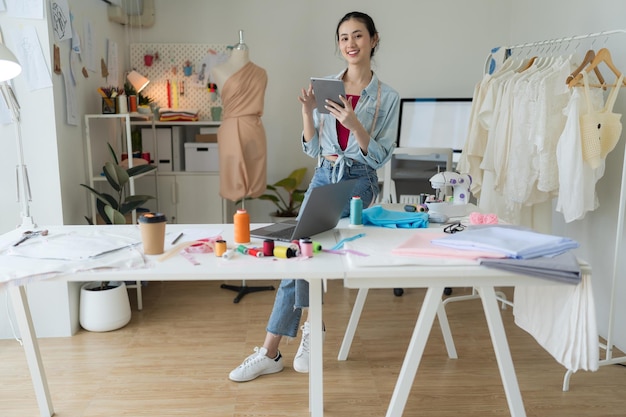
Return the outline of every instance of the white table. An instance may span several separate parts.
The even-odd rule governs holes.
[[[380,249],[376,251],[369,250],[368,267],[360,267],[344,258],[345,274],[344,285],[349,288],[360,289],[339,356],[339,360],[346,359],[360,314],[360,310],[369,289],[394,288],[428,288],[421,308],[387,412],[386,417],[400,417],[404,409],[436,315],[438,315],[449,357],[456,358],[456,352],[445,312],[442,306],[442,295],[445,287],[474,287],[480,296],[485,314],[509,408],[513,417],[522,417],[526,415],[498,305],[495,287],[535,285],[556,285],[553,281],[488,268],[477,265],[388,265],[399,260],[390,255],[390,250],[408,238],[415,230],[369,229],[371,239],[375,238]],[[359,240],[349,243],[351,248],[359,250]],[[369,232],[367,227],[350,233]]]
[[[445,287],[475,287],[480,294],[511,415],[515,417],[526,416],[496,298],[494,287],[525,285],[555,285],[552,281],[476,266],[424,265],[401,266],[393,265],[394,261],[384,250],[369,254],[371,259],[380,263],[380,267],[357,267],[344,257],[323,253],[308,260],[262,260],[243,255],[229,261],[222,260],[211,254],[194,255],[202,265],[196,266],[179,256],[154,264],[153,268],[80,274],[67,274],[52,279],[72,281],[115,280],[159,280],[220,280],[302,278],[311,282],[309,319],[311,326],[311,357],[309,399],[311,416],[323,417],[322,284],[325,279],[344,279],[345,286],[362,290],[373,288],[428,288],[387,413],[388,417],[401,417],[436,314],[445,315],[441,308],[441,295]],[[10,289],[42,417],[52,417],[53,411],[44,370],[30,317],[23,281]],[[415,230],[402,230],[365,228],[361,229],[345,229],[354,234],[361,232],[371,233],[362,240],[373,239],[379,247],[391,248]],[[125,231],[138,234],[137,226],[64,226],[50,229],[50,234],[69,231],[91,230],[95,227],[105,230]],[[337,241],[339,228],[314,237],[325,247],[330,247]],[[222,230],[227,242],[232,242],[232,225],[197,225],[196,227]],[[17,239],[19,233],[13,232],[0,237],[0,249]],[[183,229],[194,227],[188,225],[170,225],[167,229],[172,239]]]
[[[309,320],[311,327],[311,364],[309,398],[311,416],[318,417],[323,416],[322,294],[322,286],[325,279],[343,279],[344,273],[341,257],[333,254],[321,253],[308,260],[291,259],[287,260],[275,260],[238,254],[233,259],[225,260],[210,254],[192,254],[200,264],[196,266],[181,256],[174,256],[162,262],[157,262],[158,255],[146,257],[153,267],[140,269],[114,270],[81,274],[67,274],[54,277],[49,279],[68,281],[121,280],[158,281],[227,280],[261,280],[289,278],[303,278],[310,282],[310,297]],[[8,285],[23,343],[40,411],[41,417],[51,417],[54,412],[44,368],[41,358],[31,318],[24,285],[32,279],[25,279],[7,283],[0,282],[0,286]],[[49,236],[69,232],[90,232],[96,229],[140,237],[137,226],[125,226],[69,226],[49,227]],[[232,224],[220,225],[168,225],[166,241],[171,242],[181,230],[196,228],[222,230],[222,235],[232,248]],[[0,250],[19,240],[20,232],[14,231],[0,236]],[[315,240],[328,247],[335,243],[335,231],[331,231],[315,236]],[[262,241],[252,239],[252,243],[262,247]],[[172,246],[167,243],[166,251]]]

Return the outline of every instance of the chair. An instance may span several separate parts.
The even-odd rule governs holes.
[[[394,203],[403,202],[397,194],[396,186],[394,178],[398,177],[409,180],[418,178],[415,174],[414,169],[406,168],[401,166],[411,160],[417,161],[440,160],[442,155],[446,158],[446,171],[452,170],[453,164],[453,148],[399,147],[394,150],[391,160],[387,162],[383,168],[383,186],[380,198],[380,203]]]

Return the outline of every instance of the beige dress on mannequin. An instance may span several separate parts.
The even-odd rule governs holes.
[[[213,69],[212,76],[218,87],[223,106],[222,122],[218,130],[218,138],[220,169],[220,195],[224,198],[235,201],[245,197],[258,197],[266,191],[267,148],[265,131],[261,119],[264,107],[264,97],[267,84],[267,75],[264,69],[249,61],[247,50],[234,49],[229,60]]]

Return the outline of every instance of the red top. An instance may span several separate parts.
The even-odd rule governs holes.
[[[346,128],[338,121],[336,121],[337,134],[338,138],[338,142],[342,150],[346,149],[348,142],[350,131]],[[347,100],[352,104],[353,111],[356,106],[360,97],[361,96],[355,95],[346,95]]]

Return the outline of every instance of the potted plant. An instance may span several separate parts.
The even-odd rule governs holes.
[[[143,94],[141,92],[137,93],[134,87],[127,81],[124,85],[124,91],[127,96],[135,95],[137,98],[138,112],[147,114],[151,112],[151,107],[154,102],[153,98]],[[143,111],[138,111],[140,107]]]
[[[88,331],[103,332],[115,330],[123,327],[128,324],[131,318],[131,311],[126,284],[122,281],[116,282],[102,281],[104,282],[87,282],[81,286],[79,316],[79,321],[82,327]]]
[[[146,173],[157,169],[154,165],[146,164],[134,166],[130,168],[124,168],[119,165],[117,157],[112,147],[108,144],[109,150],[113,158],[113,162],[106,162],[103,168],[104,173],[108,183],[116,193],[116,195],[98,191],[85,184],[79,184],[86,188],[95,195],[97,211],[105,223],[110,224],[126,224],[126,216],[154,197],[147,195],[127,195],[127,187],[131,177]],[[95,224],[95,219],[85,217],[89,224]]]
[[[79,320],[82,327],[87,330],[100,332],[113,330],[123,327],[130,321],[131,313],[126,283],[122,281],[116,282],[104,281],[100,282],[89,282],[81,285]],[[155,170],[155,166],[147,164],[125,168],[119,165],[117,157],[113,149],[109,143],[108,147],[114,162],[106,162],[103,169],[107,182],[116,194],[114,195],[96,190],[85,184],[80,184],[96,196],[97,212],[106,224],[125,224],[130,213],[154,197],[147,195],[127,195],[127,187],[132,177]],[[96,220],[86,217],[89,224],[94,224]],[[141,291],[141,282],[136,282],[137,291]]]
[[[307,168],[300,168],[293,171],[286,177],[272,184],[268,184],[266,193],[258,197],[258,199],[272,201],[276,207],[276,211],[269,215],[276,217],[296,217],[304,197],[306,189],[299,189],[300,186],[307,172]]]

